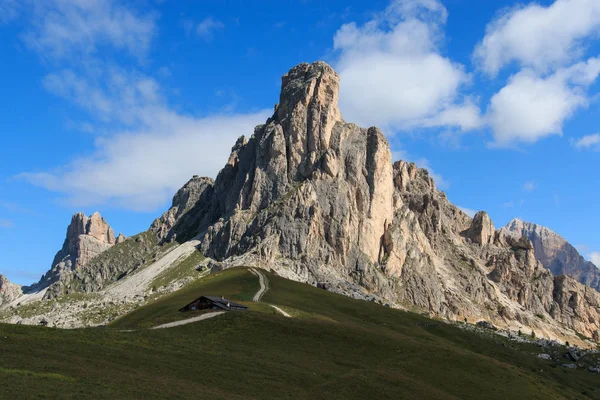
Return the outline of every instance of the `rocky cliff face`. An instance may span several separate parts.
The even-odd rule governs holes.
[[[21,286],[11,283],[7,278],[0,274],[0,307],[4,304],[9,303],[20,295],[21,295]]]
[[[552,337],[565,336],[567,327],[592,337],[600,327],[598,319],[598,298],[571,280],[557,279],[536,260],[531,240],[496,230],[489,216],[483,211],[471,219],[448,201],[444,193],[437,190],[431,177],[413,164],[400,161],[392,165],[388,141],[377,128],[365,129],[344,121],[337,107],[339,77],[325,62],[298,65],[283,77],[280,101],[267,124],[257,126],[251,138],[240,137],[232,149],[228,162],[215,180],[195,178],[178,193],[170,210],[153,224],[153,230],[160,240],[183,240],[198,236],[205,254],[229,265],[255,265],[273,269],[284,276],[322,286],[354,297],[369,298],[408,308],[417,308],[448,319],[488,319],[499,325],[517,329],[527,327]]]
[[[540,262],[556,276],[561,275],[567,275],[584,284],[600,291],[600,270],[592,263],[584,259],[575,248],[562,237],[546,227],[532,223],[522,221],[518,219],[513,219],[507,226],[503,228],[506,232],[527,237],[532,241],[536,257]]]
[[[59,280],[63,277],[75,271],[80,269],[91,261],[95,257],[113,246],[116,242],[115,236],[113,230],[99,213],[95,213],[88,217],[82,213],[78,213],[72,216],[71,222],[68,227],[66,237],[63,245],[61,249],[56,255],[52,263],[52,267],[33,288],[37,288],[46,287]]]
[[[450,202],[425,170],[403,161],[392,164],[389,143],[377,128],[362,128],[343,120],[337,105],[339,77],[327,63],[297,65],[283,77],[279,104],[265,124],[257,126],[251,138],[239,137],[226,163],[216,179],[194,177],[174,197],[172,207],[153,223],[149,231],[112,248],[82,268],[80,240],[72,243],[69,237],[90,237],[109,247],[112,235],[101,228],[90,236],[85,223],[75,219],[62,251],[57,256],[56,273],[73,268],[76,272],[53,284],[49,292],[56,296],[71,291],[96,291],[143,266],[155,257],[158,243],[183,242],[196,238],[205,255],[221,262],[224,267],[240,265],[269,268],[284,276],[351,296],[414,310],[453,320],[488,320],[501,327],[534,331],[548,337],[568,337],[575,330],[589,337],[598,337],[600,294],[567,277],[556,277],[536,259],[534,246],[528,238],[495,228],[489,216],[483,211],[471,219]]]

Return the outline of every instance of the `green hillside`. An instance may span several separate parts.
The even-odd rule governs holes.
[[[105,328],[68,330],[0,324],[0,398],[143,398],[270,399],[274,398],[323,399],[377,398],[438,399],[521,399],[600,398],[600,377],[583,370],[567,370],[535,357],[541,348],[531,345],[516,345],[498,337],[483,336],[413,314],[390,309],[373,303],[354,300],[268,274],[270,288],[259,304],[249,302],[259,286],[258,278],[245,269],[233,269],[209,276],[167,297],[140,308]],[[199,322],[169,329],[151,330],[145,328],[195,315],[176,311],[183,305],[202,294],[223,295],[251,306],[248,312],[232,312]],[[295,317],[286,319],[264,303],[277,305]]]

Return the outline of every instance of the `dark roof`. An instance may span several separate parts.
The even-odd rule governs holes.
[[[244,305],[222,298],[218,296],[201,296],[187,305],[183,307],[180,311],[184,310],[194,303],[203,298],[209,299],[214,305],[220,308],[225,310],[229,310],[232,308],[240,308],[247,309],[248,307]],[[231,307],[227,307],[227,303],[229,303]]]
[[[222,298],[218,296],[200,296],[203,297],[207,298],[210,300],[218,306],[219,306],[226,309],[227,307],[227,303],[229,303],[231,307],[237,307],[246,308],[248,307],[238,303],[237,303],[227,299]]]

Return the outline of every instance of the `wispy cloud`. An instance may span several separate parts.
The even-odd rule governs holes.
[[[85,110],[89,116],[88,129],[96,134],[93,150],[54,168],[40,171],[30,170],[16,176],[21,179],[57,193],[64,202],[76,207],[108,204],[133,210],[150,211],[163,206],[178,188],[193,175],[215,176],[226,160],[233,142],[242,134],[251,135],[255,125],[263,122],[272,112],[259,110],[246,113],[226,112],[203,116],[184,114],[171,107],[166,100],[165,90],[154,77],[143,73],[127,62],[126,67],[116,61],[108,62],[97,56],[96,51],[101,47],[140,58],[147,57],[156,30],[153,13],[143,13],[132,8],[132,4],[113,1],[72,1],[52,0],[34,5],[31,11],[31,23],[26,36],[27,43],[44,57],[52,57],[55,62],[48,64],[52,69],[42,83],[48,91]],[[224,28],[221,22],[208,18],[197,26],[198,35],[210,35],[214,30]],[[165,70],[158,70],[157,74],[165,74]]]
[[[579,139],[572,142],[575,147],[579,149],[590,149],[600,151],[600,132],[595,134],[587,135]]]
[[[535,181],[528,181],[523,184],[523,190],[527,192],[532,192],[536,189],[536,185]]]
[[[211,16],[206,18],[199,23],[196,28],[196,32],[198,36],[208,41],[212,40],[216,31],[224,29],[225,25],[220,21],[215,19]]]
[[[14,224],[11,220],[4,219],[0,219],[0,228],[11,228],[15,225]]]
[[[44,58],[61,59],[74,57],[79,58],[83,55],[93,55],[101,46],[107,46],[125,51],[141,59],[145,58],[156,31],[155,14],[138,12],[121,3],[112,0],[100,1],[74,1],[49,0],[41,2],[36,2],[30,7],[31,21],[31,28],[24,35],[27,44],[41,54]]]

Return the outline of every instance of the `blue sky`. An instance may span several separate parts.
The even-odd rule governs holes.
[[[194,174],[216,176],[237,136],[251,134],[254,125],[264,122],[278,100],[280,77],[298,62],[324,60],[332,64],[341,75],[340,107],[346,121],[379,126],[389,138],[395,157],[414,161],[430,170],[451,201],[468,210],[487,210],[498,227],[516,217],[546,225],[577,245],[585,256],[600,263],[600,238],[596,233],[600,220],[598,211],[600,153],[598,79],[600,72],[600,3],[595,0],[564,0],[519,3],[510,1],[448,0],[344,1],[202,1],[0,0],[0,137],[0,272],[17,283],[31,283],[47,270],[56,251],[60,248],[72,213],[100,211],[116,231],[131,235],[147,229],[152,220],[168,208],[172,194]]]

